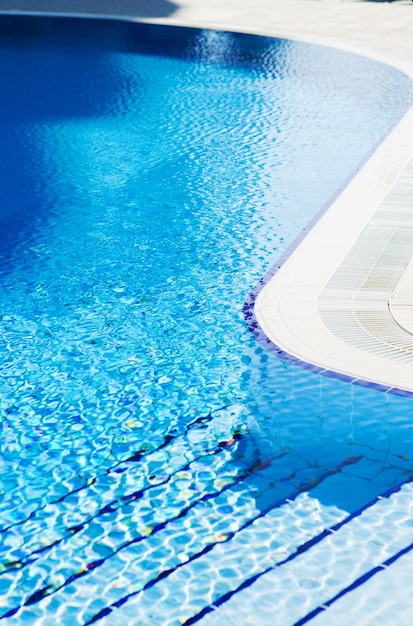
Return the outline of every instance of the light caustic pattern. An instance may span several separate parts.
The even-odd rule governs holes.
[[[201,619],[213,605],[224,604],[247,582],[257,580],[287,559],[384,493],[409,481],[411,468],[410,401],[325,378],[280,361],[260,346],[246,328],[241,307],[250,290],[393,125],[411,97],[410,81],[391,69],[355,56],[303,44],[205,31],[173,31],[128,25],[126,38],[116,33],[127,26],[90,22],[86,33],[73,22],[34,19],[37,36],[28,37],[26,28],[9,35],[4,27],[0,52],[1,197],[0,216],[1,327],[0,620],[7,624],[174,624]]]

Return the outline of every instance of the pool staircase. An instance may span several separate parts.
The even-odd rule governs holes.
[[[358,455],[344,459],[334,468],[308,463],[296,453],[281,449],[272,458],[262,461],[246,433],[239,433],[224,418],[219,429],[208,415],[191,422],[183,433],[167,438],[157,449],[139,451],[60,498],[50,501],[2,530],[0,623],[10,626],[25,624],[47,625],[99,624],[103,626],[167,626],[199,623],[203,626],[279,625],[284,626],[316,622],[374,577],[379,578],[408,556],[413,546],[413,487],[409,471],[401,462],[384,468],[381,460]],[[336,505],[352,492],[352,506]],[[372,486],[380,492],[370,499]],[[365,475],[382,478],[377,481],[365,479]]]

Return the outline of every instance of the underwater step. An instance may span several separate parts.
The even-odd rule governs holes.
[[[117,600],[96,616],[104,626],[121,625],[160,624],[167,626],[184,623],[197,616],[202,617],[203,612],[226,595],[230,595],[251,579],[261,575],[289,558],[304,544],[325,533],[325,529],[333,527],[348,517],[348,512],[331,506],[325,506],[309,492],[302,491],[293,499],[288,498],[277,506],[270,507],[228,536],[222,535],[216,543],[184,564],[144,589],[142,593],[132,593]],[[319,486],[325,482],[334,481],[339,473],[319,476]],[[349,467],[347,459],[341,467]],[[348,477],[350,481],[359,482],[353,477]]]
[[[413,483],[406,483],[399,490],[377,499],[374,503],[359,514],[351,516],[347,522],[302,553],[278,567],[273,568],[246,588],[228,598],[226,602],[208,607],[212,610],[199,615],[200,619],[191,620],[187,623],[199,622],[203,626],[268,626],[300,626],[307,623],[317,624],[322,615],[342,597],[351,603],[351,595],[366,582],[388,568],[412,548],[413,534]],[[334,613],[326,613],[320,624],[335,624]],[[346,624],[353,623],[347,613]]]
[[[405,626],[411,626],[413,611],[413,595],[406,592],[406,586],[413,578],[413,544],[410,550],[395,555],[395,559],[392,563],[376,572],[366,580],[358,581],[360,583],[335,601],[321,609],[314,617],[310,617],[310,626],[347,626],[352,623],[361,626],[370,626],[374,624]]]
[[[238,589],[239,585],[284,560],[300,546],[347,516],[349,511],[330,505],[320,505],[339,491],[353,490],[364,503],[371,499],[372,484],[358,477],[369,471],[376,481],[375,489],[383,484],[406,480],[403,469],[397,468],[380,472],[383,466],[375,461],[366,466],[366,461],[358,457],[347,458],[335,468],[312,466],[299,456],[282,451],[271,463],[256,462],[242,474],[231,474],[230,469],[234,470],[231,456],[212,455],[210,462],[221,466],[221,478],[215,479],[211,488],[162,524],[156,524],[157,509],[145,505],[145,499],[131,502],[83,529],[51,551],[36,555],[18,570],[5,572],[1,578],[9,588],[9,598],[14,601],[1,611],[10,626],[37,620],[59,613],[59,624],[73,624],[74,615],[83,624],[98,622],[110,613],[109,624],[141,595],[143,604],[165,586],[168,603],[173,598],[182,576],[206,567],[201,595],[191,616]],[[185,582],[191,595],[198,595],[198,572],[196,578]],[[180,487],[187,489],[191,473],[180,473]],[[240,448],[232,447],[232,454],[247,450],[239,439]],[[199,471],[201,460],[192,465],[193,472]],[[138,609],[139,619],[137,624],[144,623],[144,615]],[[142,527],[143,515],[148,515],[148,526]],[[216,573],[216,562],[223,564]],[[353,498],[353,510],[358,502]],[[259,558],[251,557],[254,550]]]
[[[222,467],[219,477],[203,488],[186,507],[181,504],[178,513],[173,514],[176,506],[172,493],[163,493],[167,500],[162,507],[147,502],[142,498],[89,525],[45,554],[36,555],[18,570],[5,572],[3,582],[8,581],[10,604],[2,609],[2,616],[12,619],[41,619],[45,610],[59,611],[62,623],[73,623],[72,598],[77,597],[77,610],[85,624],[111,605],[154,585],[157,581],[224,540],[229,540],[229,527],[232,535],[290,497],[294,497],[310,483],[314,485],[326,476],[326,468],[311,467],[300,457],[282,452],[269,464],[255,463],[240,475],[232,457]],[[186,491],[192,474],[188,471],[179,476],[177,486]],[[157,516],[169,511],[169,519],[162,523],[156,523]],[[195,474],[200,468],[200,460],[190,467]],[[220,455],[212,456],[211,462],[217,463]]]
[[[40,533],[34,520],[35,533],[31,533],[31,518],[22,526],[17,525],[3,534],[3,552],[0,573],[2,589],[7,595],[8,603],[0,608],[0,617],[10,617],[24,605],[31,606],[46,596],[86,575],[123,549],[136,546],[174,520],[180,518],[202,501],[216,496],[245,477],[256,462],[254,453],[238,439],[231,439],[231,445],[201,452],[192,462],[185,465],[182,457],[175,471],[152,482],[145,477],[146,487],[135,489],[130,484],[128,489],[120,490],[117,498],[111,497],[109,502],[96,511],[94,507],[93,492],[89,492],[89,500],[83,500],[84,508],[76,507],[73,501],[57,509],[59,516],[53,519],[48,510],[42,512],[48,521],[47,532]],[[239,445],[242,452],[242,458],[238,458],[237,451]],[[146,468],[144,463],[139,469],[142,473]]]
[[[157,449],[142,450],[115,464],[108,470],[96,475],[54,501],[48,502],[27,514],[26,518],[16,521],[9,520],[7,515],[1,515],[0,538],[2,549],[0,559],[0,576],[8,572],[8,578],[13,578],[13,570],[19,579],[23,569],[36,560],[38,565],[56,551],[76,543],[76,557],[80,546],[86,546],[88,533],[92,527],[93,536],[89,543],[96,541],[99,520],[106,521],[118,511],[134,511],[135,516],[139,516],[139,510],[145,509],[140,518],[140,527],[146,528],[145,519],[153,525],[171,517],[172,508],[179,511],[189,500],[198,498],[198,492],[203,488],[206,493],[218,491],[223,483],[241,478],[258,459],[256,448],[247,437],[243,437],[237,427],[239,407],[230,406],[206,416],[200,416],[185,426],[185,431],[173,436],[168,434]],[[169,493],[171,497],[171,506],[165,513],[155,504],[160,500],[164,501]],[[29,582],[28,589],[30,594],[38,590]],[[24,586],[17,585],[18,592],[24,595]],[[23,574],[30,579],[27,568]],[[64,562],[68,563],[65,553]]]
[[[201,456],[213,454],[231,446],[234,441],[240,438],[241,432],[238,427],[239,407],[233,405],[206,415],[194,417],[190,422],[181,427],[181,432],[166,433],[160,442],[135,448],[131,446],[128,454],[121,460],[114,459],[102,470],[93,474],[89,473],[84,476],[68,482],[66,491],[58,497],[48,496],[36,509],[17,519],[11,493],[11,503],[2,503],[2,510],[0,514],[0,532],[3,538],[10,534],[11,539],[4,544],[19,544],[24,539],[29,544],[35,543],[36,535],[41,536],[41,544],[43,549],[47,541],[47,536],[52,526],[54,541],[59,528],[64,536],[68,526],[78,526],[116,500],[126,501],[138,492],[154,485],[163,483],[167,478]]]

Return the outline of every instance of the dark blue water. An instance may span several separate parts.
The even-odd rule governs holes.
[[[283,362],[262,348],[248,330],[242,314],[243,303],[257,282],[359,167],[411,104],[413,87],[407,77],[386,66],[348,53],[301,43],[226,33],[85,20],[2,17],[0,23],[0,180],[1,452],[0,495],[1,540],[0,589],[5,599],[0,614],[9,624],[53,623],[85,623],[109,610],[113,625],[118,608],[145,588],[219,541],[229,540],[252,520],[308,492],[323,510],[347,516],[392,486],[409,480],[412,463],[411,401],[326,378]],[[230,591],[242,582],[241,573],[226,575]],[[218,597],[206,588],[203,607]],[[176,623],[166,610],[164,624]],[[142,624],[142,617],[132,617],[130,623]]]

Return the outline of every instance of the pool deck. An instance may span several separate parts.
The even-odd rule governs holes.
[[[266,281],[257,297],[254,314],[261,329],[282,354],[302,364],[309,364],[326,373],[335,372],[347,380],[375,383],[385,390],[413,393],[413,270],[411,265],[413,232],[413,109],[411,108],[391,134],[375,152],[329,209]],[[116,16],[160,23],[224,29],[298,39],[356,52],[395,66],[413,78],[413,4],[408,0],[389,2],[361,0],[258,0],[253,3],[242,0],[173,0],[58,0],[0,0],[0,11]]]
[[[260,326],[279,349],[293,358],[354,381],[367,381],[384,389],[401,393],[413,391],[413,111],[411,108],[319,220],[280,265],[259,292],[255,307],[255,314]],[[160,23],[224,29],[271,35],[323,44],[360,53],[393,65],[413,77],[413,4],[408,0],[389,2],[361,0],[214,0],[35,0],[0,0],[0,11],[116,16]],[[390,624],[401,626],[413,624],[413,601],[405,586],[413,570],[413,558],[410,550],[392,569],[383,561],[383,572],[337,602],[336,608],[321,611],[306,621],[322,626]],[[205,619],[205,624],[231,624],[230,614],[222,607]],[[250,610],[247,588],[236,609],[243,614]],[[409,501],[412,490],[408,484],[405,495]],[[405,539],[411,541],[410,526]],[[278,624],[270,618],[266,623]],[[408,592],[399,594],[402,587]]]

